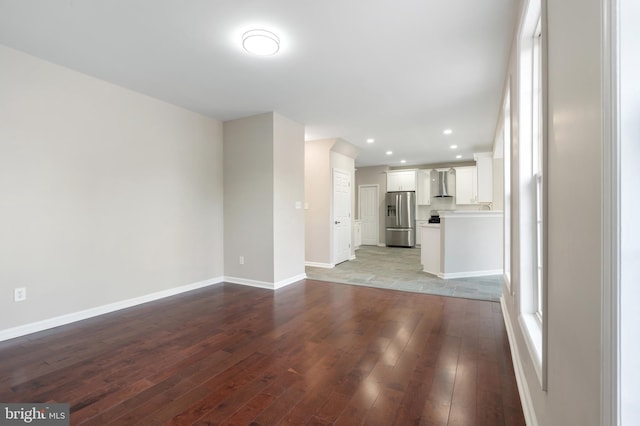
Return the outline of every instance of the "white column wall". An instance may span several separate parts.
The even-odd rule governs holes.
[[[274,112],[274,223],[273,227],[274,237],[274,283],[280,283],[305,276],[304,254],[305,246],[304,197],[304,126]]]

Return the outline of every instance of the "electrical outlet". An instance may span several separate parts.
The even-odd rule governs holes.
[[[244,265],[244,256],[240,256],[239,259],[239,263],[240,265]]]
[[[20,287],[22,288],[15,288],[14,291],[14,301],[17,302],[26,300],[27,295],[26,294],[26,288],[24,287]]]

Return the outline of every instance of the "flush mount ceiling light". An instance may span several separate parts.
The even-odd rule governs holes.
[[[452,134],[452,129],[445,129],[443,132],[443,134],[448,135]]]
[[[280,45],[280,40],[275,34],[269,31],[261,29],[254,29],[244,33],[242,37],[242,44],[244,49],[248,52],[256,55],[265,56],[273,55],[278,52]]]
[[[394,153],[391,151],[386,151],[386,155],[391,155]]]
[[[404,164],[406,163],[406,159],[405,161],[404,159],[400,161],[403,165]]]
[[[461,159],[462,157],[462,155],[456,155],[456,159]]]
[[[375,140],[371,138],[367,139],[366,142],[370,144],[373,143],[374,143]]]
[[[458,147],[458,146],[454,144],[455,145],[451,145],[450,148],[451,149],[457,149]]]

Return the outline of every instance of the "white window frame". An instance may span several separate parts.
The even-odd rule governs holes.
[[[536,319],[542,326],[544,291],[544,216],[543,165],[544,167],[543,114],[542,64],[541,25],[541,17],[534,31],[532,47],[532,136],[531,141],[532,175],[534,187],[535,211],[535,231],[534,240],[535,244],[534,257],[534,263],[533,305],[535,312]]]
[[[545,87],[546,83],[544,33],[545,27],[542,0],[529,0],[526,5],[518,39],[518,137],[517,192],[518,216],[515,223],[518,243],[517,249],[514,253],[517,258],[517,276],[519,296],[519,323],[537,375],[542,389],[546,391],[546,333],[545,308],[546,304],[545,253],[545,205],[546,191],[544,177],[544,151],[546,122]]]
[[[617,31],[613,39],[618,41],[617,50],[609,53],[615,56],[614,74],[608,82],[605,91],[612,87],[613,91],[604,94],[612,101],[607,112],[614,115],[611,121],[608,116],[606,123],[616,139],[605,142],[608,151],[606,159],[615,161],[612,168],[608,168],[612,163],[606,164],[605,171],[612,174],[604,187],[612,192],[605,201],[614,201],[615,211],[609,211],[605,217],[610,220],[610,234],[606,236],[606,243],[615,245],[610,259],[615,262],[608,271],[614,280],[604,283],[610,288],[605,290],[617,299],[606,300],[618,304],[606,307],[608,315],[612,310],[617,316],[618,332],[611,337],[604,337],[617,345],[617,359],[612,363],[617,369],[619,414],[617,419],[620,425],[640,424],[640,368],[637,360],[640,355],[640,333],[638,329],[640,318],[637,302],[640,298],[640,265],[638,261],[640,253],[640,226],[637,220],[637,214],[640,203],[640,189],[637,184],[640,171],[637,165],[640,158],[638,122],[640,93],[637,76],[640,68],[637,52],[640,33],[637,23],[640,16],[640,9],[636,0],[623,0],[612,6],[611,28]],[[609,377],[604,385],[612,383]],[[617,22],[615,12],[619,13]],[[612,329],[607,327],[605,333]],[[619,281],[615,283],[616,276]]]
[[[504,278],[509,294],[512,295],[513,291],[511,272],[511,256],[512,242],[511,237],[512,233],[511,228],[511,148],[512,139],[511,134],[511,81],[509,80],[507,86],[503,108],[503,128],[502,132],[503,142],[503,174],[504,197],[503,208],[504,212],[503,216],[504,224],[503,236],[504,240],[504,258],[503,260]]]

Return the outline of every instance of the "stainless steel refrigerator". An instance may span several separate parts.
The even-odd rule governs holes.
[[[386,246],[409,247],[414,247],[416,234],[415,225],[415,192],[411,191],[405,191],[401,192],[388,192],[386,195]]]

